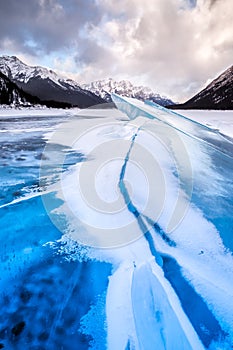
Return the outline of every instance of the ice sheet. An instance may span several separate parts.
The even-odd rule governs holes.
[[[79,122],[79,131],[74,133],[69,141],[76,150],[81,150],[87,156],[87,162],[73,167],[70,172],[65,173],[57,190],[58,197],[64,200],[64,205],[58,210],[66,215],[70,224],[69,233],[74,240],[94,246],[89,252],[90,258],[111,262],[114,267],[107,292],[106,302],[108,349],[123,349],[127,348],[146,349],[150,347],[150,340],[154,335],[160,349],[194,349],[211,347],[228,349],[233,340],[232,330],[233,288],[230,282],[233,278],[232,270],[233,264],[232,255],[227,251],[222,238],[224,232],[218,231],[213,223],[207,219],[208,211],[203,208],[203,202],[210,192],[215,196],[226,196],[226,184],[220,180],[223,176],[213,165],[214,155],[222,153],[208,142],[200,142],[206,135],[202,127],[198,136],[199,127],[196,123],[183,133],[181,119],[173,120],[175,132],[170,132],[172,115],[164,111],[166,126],[152,116],[148,118],[149,109],[138,108],[138,102],[131,107],[124,98],[122,110],[136,119],[129,122],[117,120],[111,116],[103,121],[85,120]],[[183,298],[181,280],[191,294],[203,315],[203,325],[198,323],[198,317]],[[169,266],[177,271],[177,280],[173,282],[167,277],[169,273],[161,263],[166,257],[172,262]],[[174,226],[169,225],[176,207],[179,219]],[[198,199],[191,196],[198,188],[207,188]],[[231,160],[224,152],[222,156],[226,161],[226,166],[230,166]],[[190,133],[195,127],[195,137]],[[126,187],[120,187],[120,180]],[[208,188],[208,183],[212,183],[212,187]],[[168,320],[174,324],[171,328]],[[213,140],[215,135],[212,129]]]
[[[185,130],[181,119],[154,107],[131,102],[125,99],[121,103],[122,110],[128,113],[128,117],[116,110],[92,110],[80,111],[50,134],[41,165],[41,179],[47,175],[48,166],[54,170],[61,169],[66,163],[70,165],[65,172],[61,171],[55,183],[49,185],[42,198],[46,209],[53,222],[64,235],[57,242],[65,245],[60,250],[74,262],[77,242],[77,261],[82,264],[88,260],[112,263],[112,274],[105,294],[100,295],[83,318],[84,333],[93,338],[92,349],[96,346],[109,349],[152,349],[152,344],[157,349],[230,349],[233,342],[233,285],[233,259],[229,249],[231,242],[230,227],[223,225],[227,217],[231,215],[232,202],[231,157],[212,146],[208,131],[187,121]],[[100,337],[100,329],[95,327],[98,311],[101,315],[100,324],[105,326],[107,346]],[[27,205],[27,200],[19,198],[0,208],[6,211],[13,205]],[[77,161],[69,163],[67,158],[71,151],[83,156]],[[49,130],[38,130],[32,129],[33,136],[38,131],[41,138]],[[25,249],[17,255],[20,259],[32,251]],[[94,285],[98,285],[98,273],[101,269],[96,271],[92,281]],[[218,138],[218,132],[211,130],[211,137],[215,142]],[[16,143],[20,140],[20,132],[13,136]],[[215,210],[210,206],[208,201],[216,202]],[[37,201],[40,197],[37,193],[30,201]],[[75,283],[75,278],[71,278],[70,291]],[[215,220],[213,215],[218,216],[218,224]],[[54,154],[54,143],[58,152]],[[213,121],[210,128],[216,128]],[[208,137],[208,142],[201,142]],[[161,115],[165,118],[160,122]]]

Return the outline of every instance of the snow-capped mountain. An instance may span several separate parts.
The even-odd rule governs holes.
[[[82,87],[83,88],[90,91],[104,99],[108,102],[111,102],[111,98],[110,93],[116,93],[123,96],[135,98],[142,100],[150,100],[164,106],[170,105],[174,103],[169,99],[158,94],[153,92],[150,88],[142,86],[135,86],[129,81],[124,80],[120,81],[116,81],[110,78],[108,79],[95,81],[88,84],[83,84]]]
[[[225,71],[215,79],[205,88],[189,100],[183,104],[175,105],[170,108],[199,109],[233,109],[233,65]]]
[[[53,101],[67,103],[73,106],[77,106],[81,108],[85,108],[94,105],[105,102],[98,96],[89,91],[84,90],[78,83],[70,79],[64,79],[51,70],[43,67],[27,65],[20,60],[15,56],[2,56],[0,59],[0,71],[8,77],[12,81],[16,83],[18,87],[22,88],[26,92],[38,97],[39,99],[47,101]]]
[[[0,104],[9,105],[13,106],[18,107],[24,106],[25,107],[37,105],[44,105],[48,107],[62,108],[69,107],[70,105],[66,103],[53,101],[43,101],[39,99],[39,98],[28,93],[24,91],[20,88],[4,74],[0,71]]]
[[[0,104],[10,105],[17,106],[30,106],[33,104],[38,103],[38,100],[20,90],[16,84],[10,81],[10,80],[7,76],[0,72]]]

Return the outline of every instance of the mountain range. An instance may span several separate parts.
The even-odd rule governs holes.
[[[0,71],[0,104],[9,105],[16,107],[29,107],[37,105],[44,105],[48,107],[57,108],[69,108],[70,104],[65,103],[61,102],[53,101],[48,100],[46,101],[41,100],[37,97],[25,92],[24,90],[20,88],[4,74]]]
[[[79,84],[73,80],[64,78],[50,69],[38,66],[30,66],[24,63],[15,56],[0,56],[0,104],[27,105],[41,104],[51,107],[73,107],[86,108],[92,106],[111,102],[111,93],[116,93],[123,96],[135,98],[145,101],[149,100],[172,109],[233,109],[233,66],[229,68],[214,80],[205,88],[189,100],[182,104],[174,104],[170,99],[152,91],[150,88],[142,86],[135,86],[130,82],[126,80],[116,81],[111,78],[92,82],[89,84]]]
[[[173,104],[173,102],[166,97],[162,97],[147,87],[139,86],[140,87],[134,86],[128,81],[123,81],[117,82],[112,79],[103,80],[81,85],[70,79],[65,79],[49,69],[38,66],[29,66],[24,63],[15,56],[0,56],[0,71],[6,76],[22,90],[27,93],[40,99],[43,103],[47,101],[58,103],[65,103],[65,106],[69,107],[76,106],[80,108],[86,108],[91,106],[108,102],[112,102],[110,94],[113,92],[121,94],[125,96],[137,98],[143,100],[148,99],[165,106]]]
[[[72,80],[61,77],[51,70],[43,67],[35,66],[29,66],[24,63],[15,56],[2,56],[0,59],[0,71],[4,74],[21,89],[30,95],[38,97],[42,101],[53,101],[57,103],[64,103],[67,107],[77,106],[81,108],[86,108],[97,104],[104,103],[105,101],[91,92],[81,88],[79,84]]]
[[[81,87],[88,90],[99,96],[108,102],[111,102],[111,93],[116,93],[123,96],[134,98],[141,100],[150,100],[163,106],[166,106],[174,104],[174,102],[166,97],[154,92],[149,88],[144,86],[134,86],[131,82],[126,80],[116,81],[111,78],[107,79],[91,82],[90,84],[83,84]]]

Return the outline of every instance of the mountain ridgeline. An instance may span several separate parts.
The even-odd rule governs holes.
[[[159,104],[163,106],[168,106],[174,104],[174,102],[165,96],[162,96],[157,93],[153,92],[150,88],[142,86],[134,86],[131,82],[126,80],[116,81],[111,78],[107,79],[95,81],[89,84],[83,84],[82,87],[90,91],[99,96],[108,102],[112,102],[111,97],[111,93],[115,93],[126,97],[135,98],[143,101],[148,100]]]
[[[233,66],[229,68],[218,77],[211,82],[208,86],[186,102],[182,104],[176,104],[168,98],[152,91],[149,87],[137,86],[126,80],[116,81],[111,78],[92,82],[89,84],[79,84],[73,80],[63,78],[50,69],[38,66],[30,66],[24,63],[15,56],[0,56],[0,104],[9,104],[15,106],[32,106],[36,104],[45,105],[49,107],[64,108],[76,107],[85,108],[102,104],[112,103],[111,94],[114,93],[124,96],[138,99],[143,101],[148,100],[172,109],[233,109]]]
[[[75,82],[69,79],[64,79],[51,70],[41,67],[36,66],[34,67],[26,65],[15,56],[2,56],[0,59],[0,71],[14,83],[23,91],[28,94],[36,97],[45,104],[58,107],[74,107],[85,108],[105,102],[104,100],[91,92],[83,89]]]
[[[176,109],[233,109],[233,66],[232,66],[226,70],[215,79],[205,88],[193,97],[184,103],[175,105],[169,106],[169,108]]]
[[[21,88],[20,88],[5,75],[0,71],[0,104],[9,105],[17,107],[21,106],[22,107],[28,107],[36,105],[43,105],[47,107],[56,108],[66,108],[71,106],[69,104],[60,102],[47,100],[47,101],[40,100],[39,98],[30,94],[26,92]]]
[[[105,103],[111,103],[111,93],[117,93],[124,96],[135,98],[142,100],[150,100],[165,106],[173,104],[171,100],[156,93],[155,93],[149,88],[142,86],[135,86],[128,81],[121,81],[117,82],[112,79],[101,80],[86,84],[81,85],[70,79],[65,79],[49,69],[37,66],[29,66],[24,63],[15,56],[2,56],[0,59],[0,71],[12,82],[16,84],[19,89],[24,92],[39,99],[44,104],[48,103],[52,106],[74,107],[85,108]]]

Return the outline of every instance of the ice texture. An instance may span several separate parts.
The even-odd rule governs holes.
[[[33,344],[39,346],[37,335],[48,339],[49,346],[58,348],[59,344],[70,349],[175,349],[231,349],[233,341],[233,311],[232,205],[232,171],[231,140],[222,136],[212,125],[206,125],[200,120],[193,122],[191,115],[186,116],[171,112],[159,106],[113,95],[118,109],[80,111],[55,129],[49,133],[41,164],[41,179],[50,175],[49,169],[55,169],[59,177],[47,184],[45,192],[38,196],[3,205],[0,209],[4,216],[1,231],[6,245],[3,249],[2,284],[5,293],[9,280],[14,279],[16,285],[20,286],[20,280],[35,294],[22,310],[26,325],[18,341],[19,347],[28,346],[28,322],[35,308],[36,296],[44,287],[49,296],[42,298],[41,311],[37,310],[38,328],[32,326]],[[48,316],[48,334],[41,335],[45,312]],[[21,303],[10,304],[12,316],[17,308],[22,311]],[[8,349],[13,349],[12,340],[7,338]],[[1,322],[4,329],[9,329],[5,319]],[[37,291],[32,275],[38,279]],[[36,221],[32,218],[35,211],[39,214]],[[67,154],[75,154],[78,158],[68,158]],[[47,308],[52,299],[55,306]],[[44,274],[53,288],[48,287]],[[15,213],[19,221],[13,224]],[[26,224],[23,219],[24,215],[28,218]],[[7,270],[10,266],[11,270],[9,277]],[[7,222],[13,222],[8,229]]]

